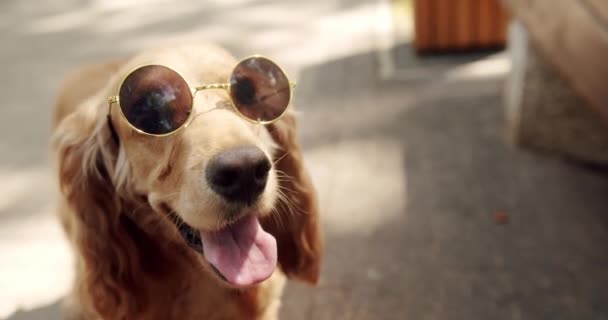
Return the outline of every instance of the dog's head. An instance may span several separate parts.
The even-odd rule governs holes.
[[[116,106],[108,109],[107,97],[117,93],[122,79],[135,67],[148,64],[164,65],[178,72],[192,88],[202,84],[226,82],[236,61],[222,50],[208,46],[190,46],[147,52],[125,62],[109,80],[107,86],[88,98],[57,126],[54,142],[57,153],[62,190],[75,215],[77,230],[77,244],[88,273],[92,294],[103,300],[98,308],[114,308],[136,283],[141,274],[158,272],[159,266],[154,266],[156,253],[175,251],[190,257],[196,254],[199,258],[187,260],[201,265],[201,272],[208,272],[219,281],[231,286],[240,287],[253,285],[268,278],[278,264],[285,274],[310,282],[317,282],[321,242],[319,238],[316,201],[310,180],[303,167],[300,149],[297,145],[294,114],[290,111],[277,121],[266,126],[249,122],[232,108],[229,95],[224,90],[207,90],[195,93],[192,118],[188,126],[171,135],[158,137],[141,134],[129,125]],[[170,272],[171,266],[164,261],[163,272]],[[79,88],[66,88],[68,93]]]

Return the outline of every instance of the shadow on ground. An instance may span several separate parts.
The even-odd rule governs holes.
[[[30,310],[24,311],[18,311],[4,320],[63,320],[61,309],[61,302],[57,300],[57,302],[44,306]]]
[[[437,73],[434,78],[406,83],[376,80],[375,75],[375,54],[369,53],[305,69],[300,80],[304,92],[299,91],[296,102],[302,112],[301,132],[312,172],[322,193],[321,200],[326,227],[327,250],[322,280],[317,289],[290,282],[286,292],[281,315],[285,319],[600,319],[608,317],[608,253],[602,245],[608,242],[608,216],[605,209],[608,205],[608,181],[605,174],[557,159],[533,154],[506,145],[502,137],[501,78],[467,79],[447,82]],[[47,307],[17,314],[8,319],[52,319],[59,311],[56,303]],[[498,211],[509,213],[510,223],[498,225],[493,214]],[[319,163],[326,157],[347,157],[350,162]],[[363,223],[352,229],[344,227],[368,216],[373,224]],[[358,175],[349,171],[356,169],[354,163],[358,163],[369,171]],[[388,156],[396,154],[386,167],[378,166]],[[388,185],[379,180],[385,173],[393,178]],[[373,196],[375,192],[391,195],[389,200]],[[393,182],[405,186],[395,193]]]
[[[443,59],[441,68],[431,68],[424,78],[403,82],[378,80],[376,53],[368,53],[309,67],[301,72],[295,104],[302,113],[300,129],[308,163],[320,192],[327,246],[322,281],[317,289],[290,282],[281,311],[282,319],[557,319],[608,319],[608,214],[608,181],[605,174],[556,159],[537,155],[508,146],[502,138],[501,77],[468,77],[446,80],[441,72],[467,61]],[[119,41],[120,29],[105,34],[100,26],[77,20],[74,25],[85,25],[54,33],[36,33],[34,27],[20,24],[19,15],[0,14],[0,30],[13,31],[7,43],[27,43],[29,52],[23,57],[18,45],[0,53],[19,91],[14,93],[5,87],[3,117],[12,121],[0,127],[0,152],[6,156],[2,165],[5,169],[45,167],[50,102],[62,75],[75,64],[124,53],[156,39],[159,31],[169,38],[197,25],[197,18],[214,16],[213,6],[201,6],[185,16],[187,20],[171,29],[160,20],[124,30],[125,39]],[[7,320],[60,319],[58,303],[12,315]],[[243,24],[240,29],[226,28],[215,38],[239,55],[249,49],[231,32],[267,26]],[[70,21],[59,6],[54,12],[30,12],[30,19],[60,28],[60,21]],[[493,219],[496,211],[509,213],[510,223],[498,226]],[[122,16],[113,8],[102,12],[114,21]],[[263,10],[265,2],[258,2],[247,10]],[[175,7],[171,13],[174,19],[181,14]],[[107,21],[96,16],[90,21]],[[25,126],[23,134],[13,134]],[[292,10],[301,9],[294,1]],[[11,5],[22,6],[21,2],[13,1]],[[338,1],[338,9],[347,5]],[[22,144],[30,147],[17,149]]]
[[[213,0],[203,1],[181,0],[123,0],[117,1],[95,0],[52,0],[42,3],[14,0],[0,1],[0,39],[3,45],[0,56],[4,82],[0,89],[2,104],[0,108],[0,177],[0,194],[0,276],[0,318],[13,311],[18,305],[28,309],[56,299],[68,289],[72,266],[68,248],[54,214],[57,189],[55,174],[49,162],[50,116],[58,89],[66,75],[80,65],[132,54],[148,48],[175,42],[212,41],[224,46],[238,57],[258,53],[277,59],[296,80],[299,67],[315,61],[323,61],[327,55],[356,50],[356,45],[371,46],[370,41],[363,41],[373,32],[370,28],[377,2],[367,0],[332,0],[316,1],[278,0]],[[347,37],[342,37],[345,22],[356,26]]]
[[[348,212],[354,221],[361,215],[375,215],[380,219],[389,218],[360,232],[345,234],[331,233],[337,226],[329,225],[323,281],[317,290],[290,283],[281,317],[287,319],[601,319],[608,318],[608,252],[604,246],[608,241],[608,182],[606,174],[557,159],[532,154],[506,145],[502,136],[501,78],[469,79],[448,83],[438,74],[428,82],[407,84],[377,81],[372,76],[375,64],[374,54],[358,56],[314,67],[303,73],[303,86],[316,93],[305,94],[307,101],[299,101],[305,113],[302,131],[307,148],[312,153],[326,143],[337,145],[359,141],[398,141],[401,149],[401,169],[394,172],[407,185],[402,208],[379,202]],[[354,179],[349,183],[367,185],[361,194],[344,194],[334,201],[343,202],[325,208],[324,215],[331,216],[369,192],[386,187],[375,178],[384,168],[370,166],[365,182]],[[386,154],[360,149],[357,156],[373,163]],[[511,221],[506,225],[497,224],[493,216],[498,211],[508,213]],[[333,119],[329,128],[325,121],[319,129],[320,118]],[[349,171],[346,162],[340,170]]]
[[[286,1],[269,0],[205,1],[176,0],[167,2],[158,0],[140,1],[66,0],[49,1],[43,5],[34,5],[21,1],[10,0],[0,4],[0,31],[3,43],[10,43],[0,53],[0,63],[9,82],[0,89],[2,100],[2,116],[0,120],[0,151],[4,156],[0,168],[15,169],[35,168],[47,165],[51,112],[56,93],[65,76],[80,65],[131,55],[147,48],[176,42],[199,41],[212,41],[229,49],[234,55],[242,57],[257,53],[277,52],[287,48],[295,48],[312,44],[302,42],[298,35],[319,27],[313,19],[332,13],[346,12],[368,4],[367,0],[319,2],[313,5],[294,0]],[[311,25],[303,25],[300,21],[312,20]]]

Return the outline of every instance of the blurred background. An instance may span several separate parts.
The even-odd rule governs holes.
[[[0,69],[2,73],[0,123],[0,319],[61,319],[60,303],[72,280],[72,257],[54,214],[57,189],[49,157],[50,115],[58,88],[65,75],[79,65],[134,53],[162,43],[178,41],[212,41],[221,44],[238,57],[259,53],[272,57],[299,83],[294,103],[301,113],[300,130],[306,159],[320,196],[327,249],[321,282],[316,289],[290,282],[285,293],[281,316],[290,319],[608,319],[608,126],[608,3],[604,0],[339,0],[308,1],[286,0],[45,0],[5,0],[0,3]]]

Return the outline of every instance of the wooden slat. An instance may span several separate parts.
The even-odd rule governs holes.
[[[489,3],[491,10],[490,9],[491,15],[491,21],[490,25],[491,39],[488,44],[490,46],[494,46],[499,43],[500,35],[500,25],[501,27],[503,17],[501,8],[496,0],[490,0]]]
[[[477,27],[479,31],[478,36],[477,42],[478,46],[488,46],[492,45],[493,39],[493,28],[492,26],[495,21],[495,17],[493,17],[492,0],[478,0],[478,9],[477,20],[478,22]]]
[[[503,2],[496,2],[499,7],[500,17],[498,20],[498,33],[497,44],[500,45],[505,44],[507,41],[507,33],[508,25],[510,18],[507,12],[502,3]]]
[[[433,37],[432,16],[431,5],[429,0],[416,0],[414,4],[415,16],[415,38],[414,43],[415,47],[418,51],[422,51],[427,50],[433,46]]]
[[[456,1],[435,0],[435,17],[434,17],[437,27],[437,38],[436,45],[437,49],[444,50],[455,46],[455,41],[453,36],[455,19],[453,19],[454,15],[454,11],[453,11],[455,7],[454,2]]]
[[[474,11],[475,0],[461,0],[453,2],[456,4],[455,13],[455,22],[456,36],[455,34],[456,44],[457,48],[462,49],[473,46],[475,39],[475,26],[473,16]]]
[[[500,14],[500,20],[498,25],[499,31],[499,36],[498,38],[499,44],[503,45],[506,44],[507,40],[508,28],[511,17],[507,9],[502,2],[503,1],[497,0],[496,3],[497,3]]]
[[[416,50],[421,51],[451,50],[460,49],[488,47],[499,45],[504,45],[506,30],[504,19],[504,10],[498,5],[497,0],[415,0],[415,38],[414,42]]]
[[[484,0],[472,0],[472,5],[470,9],[471,11],[471,18],[472,34],[471,34],[473,41],[472,46],[474,47],[478,47],[480,42],[480,23],[478,16],[479,16],[480,8],[480,2]]]

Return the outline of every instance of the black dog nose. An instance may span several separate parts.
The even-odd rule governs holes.
[[[236,202],[249,204],[258,198],[265,188],[271,164],[265,154],[257,147],[250,146],[234,148],[224,151],[218,154],[211,159],[206,169],[206,179],[211,188],[230,202]]]

